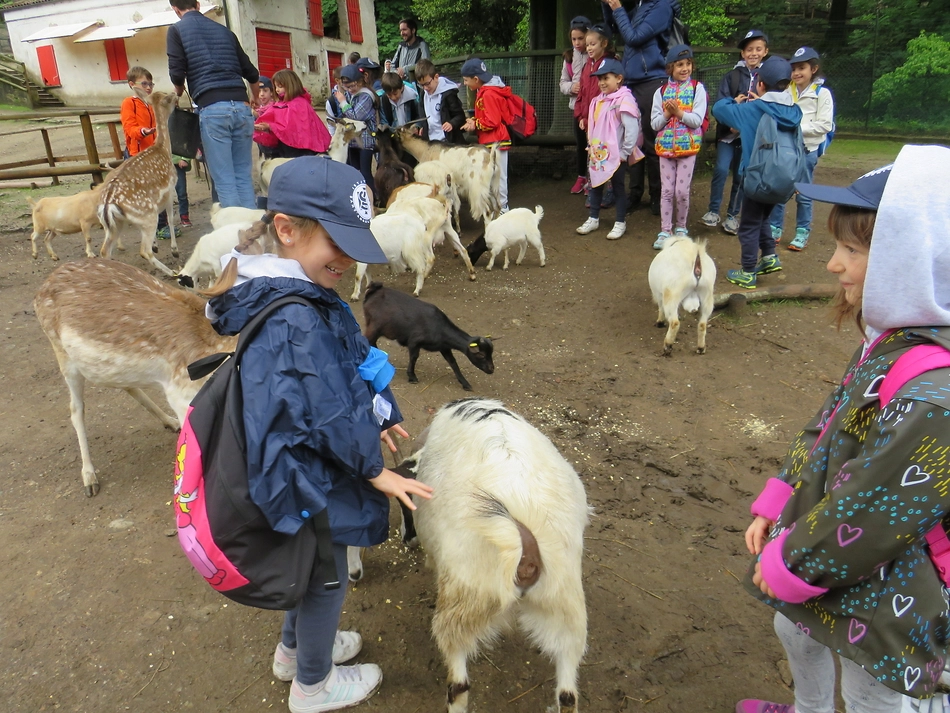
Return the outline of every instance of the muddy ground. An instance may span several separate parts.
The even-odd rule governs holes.
[[[465,281],[460,263],[443,248],[421,297],[438,305],[469,333],[497,338],[494,376],[461,364],[476,394],[501,398],[542,430],[576,466],[593,508],[584,565],[590,648],[580,675],[581,711],[732,711],[739,697],[763,697],[790,703],[769,611],[743,592],[739,583],[749,561],[742,539],[752,496],[780,465],[788,442],[837,380],[858,339],[855,329],[833,330],[823,302],[761,303],[739,318],[717,313],[710,326],[706,356],[693,354],[695,319],[687,318],[672,358],[659,357],[662,339],[645,278],[659,221],[644,210],[632,214],[625,239],[604,241],[606,229],[581,239],[573,231],[584,219],[583,197],[568,195],[571,180],[526,180],[512,175],[511,206],[543,205],[548,267],[540,268],[532,250],[521,267],[478,273],[477,283]],[[0,460],[6,472],[0,493],[0,687],[5,711],[285,711],[288,685],[271,679],[270,663],[281,615],[232,605],[202,582],[181,552],[174,534],[171,473],[175,438],[123,392],[92,387],[87,390],[87,428],[102,490],[92,499],[83,496],[77,439],[69,420],[67,390],[32,310],[32,297],[55,264],[44,255],[30,259],[28,195],[75,192],[89,179],[38,191],[0,189],[0,354],[5,392],[0,410]],[[366,578],[349,592],[342,625],[362,631],[366,644],[359,660],[381,663],[385,677],[380,693],[361,709],[407,713],[442,710],[444,669],[428,630],[436,592],[422,556],[393,540],[365,554]],[[539,711],[554,703],[553,666],[514,632],[472,664],[472,711]],[[384,341],[398,370],[393,386],[412,434],[421,431],[437,406],[465,394],[439,355],[423,355],[417,367],[420,384],[405,383],[406,351]],[[823,225],[828,209],[818,207],[813,241],[802,254],[779,250],[786,271],[761,279],[764,284],[828,284],[824,266],[833,244]],[[838,142],[818,170],[817,180],[842,184],[894,157],[898,146]],[[690,226],[706,238],[721,274],[738,264],[737,239],[698,224],[708,196],[708,175],[695,181]],[[208,225],[208,188],[191,178],[193,228],[183,238],[184,257]],[[43,154],[37,135],[4,140],[3,162]],[[63,260],[82,258],[81,237],[59,238],[55,247]],[[410,292],[413,278],[377,273],[389,284]],[[179,267],[163,241],[158,258]],[[134,248],[118,258],[139,266]],[[345,277],[340,291],[348,295],[353,277]]]

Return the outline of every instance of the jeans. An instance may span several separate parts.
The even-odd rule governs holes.
[[[178,201],[178,208],[179,216],[187,216],[189,213],[189,204],[187,192],[187,171],[176,165],[175,167],[177,175],[177,179],[175,188]],[[160,229],[168,224],[167,215],[167,211],[162,211],[159,216],[158,227]]]
[[[641,113],[642,150],[645,155],[644,159],[629,167],[630,181],[629,206],[634,207],[642,200],[645,188],[645,176],[648,182],[651,204],[656,206],[660,204],[661,186],[659,159],[655,150],[656,133],[651,127],[651,110],[655,92],[663,85],[665,80],[656,79],[633,85],[627,85],[633,94]]]
[[[727,216],[732,217],[739,215],[742,203],[741,181],[738,174],[738,169],[741,158],[741,145],[737,139],[731,143],[717,141],[717,153],[711,187],[708,211],[717,214],[720,210],[726,179],[731,170],[732,176],[732,184],[729,202],[727,209]]]
[[[251,173],[254,118],[249,105],[245,102],[221,101],[200,109],[200,130],[205,161],[214,183],[222,207],[241,206],[254,209],[256,202]]]
[[[803,228],[810,231],[812,220],[812,199],[796,192],[795,199],[797,204],[796,215],[796,228]],[[816,150],[806,154],[807,177],[803,182],[812,184],[814,171],[818,161],[818,152]],[[782,229],[784,220],[785,204],[777,204],[770,217],[770,225]]]
[[[761,203],[746,197],[743,202],[738,231],[738,236],[741,246],[741,259],[742,269],[747,272],[752,272],[758,262],[760,250],[762,257],[775,254],[775,241],[772,235],[768,218],[775,205]]]
[[[626,205],[626,197],[624,189],[624,180],[628,164],[623,159],[609,181],[597,186],[591,186],[589,194],[590,202],[590,218],[599,219],[604,190],[609,183],[613,189],[615,198],[615,222],[625,223]]]

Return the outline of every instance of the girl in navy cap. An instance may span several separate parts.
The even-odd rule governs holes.
[[[738,703],[737,713],[832,713],[836,708],[834,654],[840,656],[841,692],[848,713],[884,713],[919,710],[943,680],[950,629],[950,544],[945,531],[950,522],[950,390],[950,196],[944,188],[950,181],[950,148],[932,146],[904,146],[893,165],[868,173],[846,188],[799,183],[797,189],[814,200],[834,203],[828,222],[837,246],[827,266],[840,285],[833,306],[837,324],[853,319],[864,336],[839,385],[791,443],[783,469],[768,483],[750,509],[754,518],[744,537],[754,558],[743,585],[750,593],[776,610],[774,625],[794,676],[794,705],[749,698]],[[920,183],[920,166],[927,166],[928,185]],[[929,709],[946,710],[941,702]]]
[[[385,541],[388,531],[388,500],[393,495],[413,509],[410,493],[428,498],[432,489],[383,467],[380,438],[395,452],[389,430],[408,436],[397,424],[403,420],[387,383],[394,372],[384,353],[369,346],[348,306],[333,291],[343,274],[356,261],[378,263],[387,261],[369,229],[372,212],[367,186],[356,169],[323,157],[300,157],[278,167],[274,172],[265,216],[228,257],[221,277],[209,293],[208,313],[217,332],[236,335],[264,306],[282,297],[296,294],[312,304],[289,303],[273,313],[248,345],[241,368],[250,495],[276,531],[293,535],[311,515],[327,510],[340,589],[326,590],[315,576],[295,611],[287,612],[272,668],[276,678],[290,682],[289,709],[295,713],[316,713],[355,705],[375,693],[383,675],[377,665],[338,666],[360,652],[362,640],[358,633],[337,631],[347,582],[346,546],[371,546]],[[250,254],[260,241],[274,243],[276,253]]]
[[[346,93],[337,88],[333,95],[339,104],[342,116],[347,118],[364,122],[366,127],[359,137],[353,140],[349,148],[348,164],[359,169],[370,189],[375,193],[375,187],[373,178],[372,163],[376,147],[375,134],[377,127],[379,103],[378,97],[367,82],[368,75],[362,72],[357,65],[348,65],[341,70],[341,82]]]

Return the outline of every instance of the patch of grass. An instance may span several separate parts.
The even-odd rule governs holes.
[[[0,103],[0,111],[13,112],[26,112],[34,110],[30,107],[26,107],[19,105],[14,105],[4,104]]]
[[[883,164],[893,161],[904,144],[890,140],[852,139],[836,139],[827,153],[821,158],[821,163],[830,167],[847,167],[856,159],[878,161]]]

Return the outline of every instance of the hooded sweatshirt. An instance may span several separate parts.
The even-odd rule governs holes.
[[[241,365],[249,492],[275,530],[293,535],[307,518],[327,507],[333,542],[367,547],[385,541],[388,529],[388,499],[367,481],[379,475],[383,467],[379,431],[403,420],[388,385],[377,391],[362,365],[371,365],[371,350],[348,306],[335,292],[310,282],[298,262],[273,255],[243,255],[233,252],[222,259],[223,266],[232,258],[238,259],[238,279],[232,289],[208,301],[207,313],[219,334],[235,335],[266,305],[283,296],[297,295],[313,302],[315,307],[289,303],[273,313],[248,345]],[[382,424],[375,418],[373,406],[377,393],[393,410]]]
[[[384,121],[394,127],[398,127],[415,120],[419,118],[419,111],[418,92],[410,82],[404,82],[402,92],[398,101],[394,104],[385,93],[381,99],[380,109],[381,117]]]
[[[501,150],[507,150],[510,146],[510,136],[506,125],[512,120],[509,103],[512,93],[511,89],[505,85],[499,76],[493,75],[492,79],[478,90],[475,103],[475,124],[478,131],[478,144],[487,144],[501,142]]]
[[[559,81],[559,86],[561,93],[569,97],[569,108],[573,111],[577,98],[577,94],[572,93],[572,89],[575,82],[579,82],[584,65],[589,58],[586,52],[582,52],[572,48],[572,62],[564,61]]]
[[[950,197],[944,188],[950,180],[950,148],[909,146],[902,148],[887,184],[874,227],[863,293],[863,314],[874,340],[858,347],[839,386],[791,444],[782,472],[768,482],[751,511],[776,523],[759,559],[765,579],[778,598],[770,599],[752,583],[755,559],[743,584],[749,593],[785,615],[812,638],[858,664],[882,684],[912,698],[929,698],[943,670],[950,636],[950,603],[923,537],[935,527],[950,526],[947,456],[950,450],[950,369],[934,369],[904,383],[893,397],[881,404],[882,380],[899,357],[918,344],[937,344],[950,351],[950,288],[945,277],[950,269]],[[928,166],[928,183],[920,183],[920,166]]]
[[[431,95],[423,89],[422,94],[424,113],[427,118],[426,127],[428,141],[448,141],[459,144],[464,143],[464,136],[461,127],[465,122],[466,117],[458,95],[459,85],[446,77],[439,76],[437,87]],[[448,138],[441,126],[447,122],[451,123],[453,127]]]
[[[325,124],[314,111],[309,93],[305,89],[303,94],[288,102],[278,100],[267,106],[254,123],[268,123],[269,131],[254,131],[254,140],[263,146],[273,148],[277,146],[279,142],[296,149],[307,149],[321,154],[327,151],[331,138],[330,134]]]
[[[741,103],[730,97],[718,100],[712,110],[714,117],[719,121],[738,130],[742,145],[741,161],[739,167],[739,174],[742,175],[749,160],[754,146],[754,140],[760,119],[766,113],[770,114],[775,120],[779,131],[795,131],[801,122],[802,110],[793,103],[791,96],[788,92],[768,91],[758,99]]]

